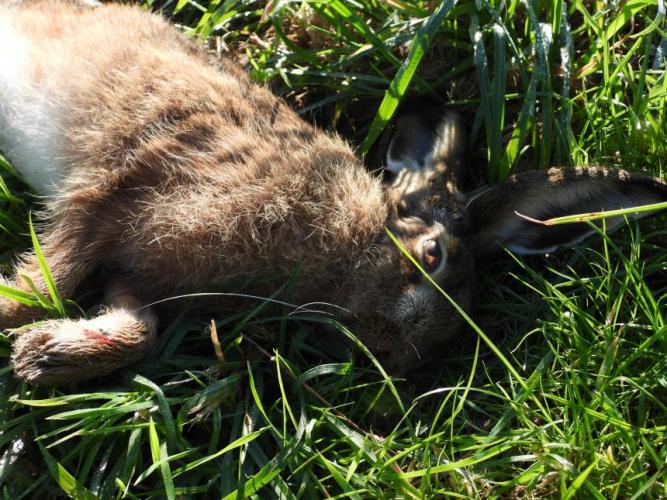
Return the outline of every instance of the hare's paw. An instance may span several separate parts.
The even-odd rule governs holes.
[[[153,336],[152,329],[129,312],[115,311],[90,320],[54,320],[38,323],[26,330],[22,329],[16,333],[11,360],[15,372],[18,377],[35,384],[54,386],[76,382],[104,375],[140,359],[150,346]]]

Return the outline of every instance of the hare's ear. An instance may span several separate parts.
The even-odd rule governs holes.
[[[423,170],[428,167],[429,161],[435,140],[435,130],[423,116],[415,114],[409,114],[401,117],[397,120],[394,133],[387,151],[386,164],[389,171],[396,173],[404,169],[417,170]]]
[[[394,133],[388,149],[386,161],[388,170],[397,173],[403,169],[418,170],[442,169],[446,168],[448,160],[461,157],[465,148],[465,134],[459,115],[449,110],[439,114],[428,110],[418,114],[405,114],[397,120]]]
[[[553,168],[547,171],[531,171],[511,176],[507,181],[471,197],[467,202],[467,210],[470,220],[471,239],[476,257],[483,258],[504,246],[517,254],[528,254],[552,252],[562,247],[574,245],[595,232],[587,223],[579,223],[549,226],[530,221],[520,215],[539,220],[545,220],[561,216],[626,208],[667,201],[667,184],[652,178],[631,174],[625,171],[591,167],[587,168]],[[624,222],[622,217],[606,219],[606,229],[612,229]],[[634,218],[649,214],[637,214]]]

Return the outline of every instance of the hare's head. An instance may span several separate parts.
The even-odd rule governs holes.
[[[460,191],[465,171],[465,135],[459,117],[447,112],[436,121],[427,114],[407,115],[399,119],[387,155],[387,166],[393,178],[385,187],[389,212],[386,227],[423,269],[418,269],[387,233],[377,244],[367,264],[360,271],[360,284],[351,299],[349,323],[389,371],[395,374],[404,374],[429,358],[446,353],[446,344],[454,342],[464,323],[461,315],[427,277],[425,273],[464,309],[469,309],[473,301],[475,263],[487,259],[503,247],[519,254],[547,253],[578,242],[596,231],[591,226],[581,223],[558,226],[546,226],[529,220],[544,220],[565,215],[630,207],[667,200],[667,185],[657,180],[602,168],[553,168],[547,171],[532,171],[511,176],[504,183],[467,195]],[[606,229],[622,224],[623,218],[606,220]]]

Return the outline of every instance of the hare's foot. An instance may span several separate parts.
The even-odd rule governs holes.
[[[35,384],[54,386],[67,384],[105,375],[115,370],[139,360],[151,346],[155,337],[157,322],[152,312],[146,310],[139,312],[123,309],[113,309],[91,320],[53,320],[37,323],[25,330],[17,331],[11,358],[15,373],[18,377]]]

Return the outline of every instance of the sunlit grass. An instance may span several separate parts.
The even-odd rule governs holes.
[[[0,333],[0,483],[5,498],[51,498],[65,493],[80,498],[275,497],[380,497],[659,498],[667,496],[667,323],[667,234],[664,217],[600,236],[587,246],[545,258],[499,260],[481,272],[478,306],[472,317],[483,335],[470,330],[447,352],[406,381],[389,378],[361,345],[351,352],[331,335],[332,326],[356,343],[353,333],[321,316],[294,313],[288,306],[263,301],[246,310],[202,318],[189,310],[196,297],[174,301],[177,319],[165,329],[154,352],[143,361],[111,378],[62,390],[49,390],[16,382],[7,364],[11,339]],[[604,164],[639,170],[664,178],[667,161],[667,96],[665,20],[655,3],[642,0],[604,4],[588,2],[466,2],[378,1],[279,2],[219,1],[207,6],[185,1],[152,4],[175,18],[185,31],[245,64],[254,79],[268,83],[319,126],[337,130],[363,151],[371,168],[379,166],[384,134],[400,105],[417,95],[451,105],[465,116],[471,130],[472,165],[493,183],[515,170],[567,164]],[[32,245],[28,213],[39,208],[11,172],[9,164],[0,159],[0,263],[7,274],[13,254]],[[60,300],[52,293],[41,302],[48,308]],[[288,285],[279,299],[289,300]],[[22,297],[40,304],[39,296]]]

